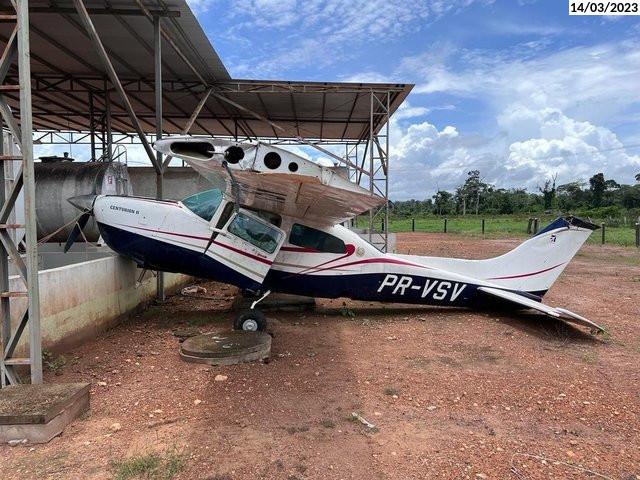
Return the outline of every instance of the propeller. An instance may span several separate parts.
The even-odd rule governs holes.
[[[97,196],[92,194],[90,195],[81,195],[67,199],[68,202],[83,212],[76,221],[75,225],[70,234],[65,245],[64,250],[65,254],[70,249],[77,239],[93,214],[93,205]]]

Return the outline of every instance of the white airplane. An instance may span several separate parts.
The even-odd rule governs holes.
[[[552,317],[583,325],[595,331],[604,331],[601,327],[579,315],[564,309],[543,304],[542,298],[592,232],[598,226],[574,217],[559,218],[513,250],[498,257],[482,260],[429,257],[383,253],[341,223],[382,204],[384,200],[332,171],[285,150],[265,143],[240,143],[210,138],[174,137],[154,142],[156,151],[182,159],[218,187],[175,201],[126,196],[88,195],[68,200],[84,212],[66,244],[68,250],[91,215],[95,216],[103,239],[114,251],[135,261],[140,268],[185,274],[231,284],[260,296],[247,311],[243,312],[234,320],[234,329],[265,330],[266,318],[256,307],[271,291],[324,298],[346,297],[357,300],[476,308],[506,306],[515,310],[533,309]]]

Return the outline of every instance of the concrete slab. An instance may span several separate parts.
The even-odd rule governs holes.
[[[188,338],[182,342],[180,349],[180,357],[187,362],[202,363],[213,365],[230,365],[268,359],[270,355],[271,343],[271,336],[263,332],[237,331],[233,330],[226,332],[213,332]]]
[[[0,390],[0,442],[12,442],[25,441],[25,443],[45,443],[61,433],[65,427],[89,409],[89,391],[90,385],[86,383],[67,383],[65,384],[18,385],[9,386]]]
[[[256,308],[262,311],[289,311],[296,312],[307,311],[315,309],[316,303],[314,298],[310,297],[277,293],[273,293],[258,304]],[[239,311],[250,309],[251,305],[257,298],[251,297],[245,297],[240,295],[235,300],[233,306],[234,310]]]

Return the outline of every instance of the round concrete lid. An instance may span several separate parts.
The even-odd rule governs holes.
[[[217,332],[213,332],[195,336],[187,339],[181,344],[181,353],[190,357],[211,358],[222,358],[238,356],[242,356],[247,354],[270,349],[271,341],[271,336],[263,332],[240,331],[232,330],[234,331]]]

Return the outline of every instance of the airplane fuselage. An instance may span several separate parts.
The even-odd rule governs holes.
[[[328,227],[306,225],[301,219],[282,217],[280,228],[288,233],[277,253],[270,259],[268,253],[227,232],[216,236],[210,248],[204,253],[212,235],[211,223],[216,221],[216,217],[208,221],[195,214],[180,202],[131,197],[105,196],[96,198],[94,211],[103,239],[114,251],[132,259],[141,267],[169,272],[181,273],[231,284],[253,291],[270,291],[326,298],[344,297],[359,300],[420,304],[465,306],[473,303],[476,298],[478,285],[496,285],[490,281],[483,281],[430,266],[420,257],[414,258],[382,253],[355,233],[340,225]],[[296,236],[290,233],[303,229],[303,234]]]

